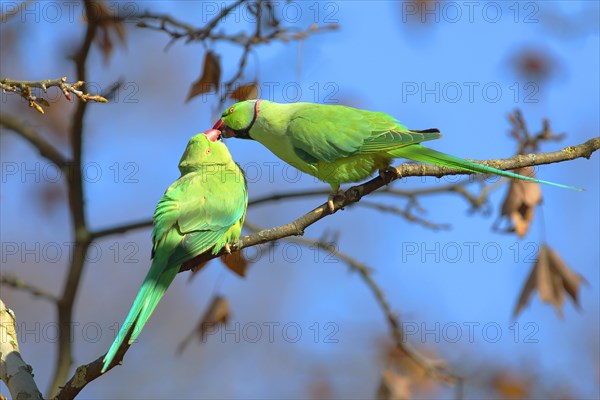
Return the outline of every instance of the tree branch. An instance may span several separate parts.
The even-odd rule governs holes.
[[[145,228],[153,226],[153,220],[151,219],[126,224],[100,230],[91,233],[91,239],[94,240],[107,236],[126,233],[131,230]]]
[[[70,161],[65,157],[51,144],[43,138],[31,127],[25,123],[14,117],[5,113],[0,113],[0,124],[6,128],[15,132],[31,143],[40,153],[44,157],[52,162],[62,169],[66,169]]]
[[[423,369],[426,373],[432,377],[448,383],[455,383],[459,378],[446,368],[445,364],[429,359],[411,347],[405,340],[398,315],[394,312],[386,298],[384,292],[375,281],[372,276],[372,269],[365,264],[360,262],[353,257],[339,251],[336,247],[322,239],[317,241],[301,237],[286,237],[284,240],[310,247],[315,246],[324,250],[346,264],[351,268],[359,273],[361,277],[371,291],[387,320],[397,348],[401,352]],[[247,224],[249,229],[260,232],[264,230],[257,227],[251,224]]]
[[[449,229],[451,225],[445,224],[437,224],[418,216],[411,212],[411,209],[416,206],[415,200],[411,200],[405,209],[396,206],[383,204],[369,201],[363,201],[356,204],[365,207],[374,209],[383,212],[391,213],[402,217],[408,221],[420,224],[424,227],[431,229],[435,231]]]
[[[106,17],[107,19],[130,20],[141,20],[137,25],[138,27],[167,33],[171,38],[171,43],[180,39],[185,38],[187,43],[195,41],[204,41],[209,39],[213,41],[225,41],[245,47],[252,45],[267,44],[275,40],[286,42],[305,39],[309,34],[326,31],[339,29],[337,24],[329,24],[321,26],[314,24],[304,30],[296,30],[294,31],[287,27],[281,27],[278,22],[270,33],[266,35],[254,35],[250,36],[244,32],[236,34],[214,33],[213,30],[223,18],[227,15],[234,9],[247,0],[239,0],[227,7],[223,9],[220,14],[211,21],[206,26],[199,28],[180,21],[169,15],[146,12],[142,14],[131,16],[124,18]],[[159,25],[151,25],[142,20],[158,21]]]
[[[82,80],[72,84],[67,83],[67,77],[61,78],[37,81],[22,81],[6,78],[0,79],[0,88],[5,92],[9,92],[17,94],[28,101],[30,107],[34,108],[43,115],[44,113],[42,105],[48,107],[50,103],[44,98],[33,95],[31,88],[37,88],[42,89],[45,94],[49,87],[57,87],[60,89],[67,100],[71,101],[71,92],[83,102],[92,101],[107,103],[109,101],[100,95],[94,95],[78,90],[84,86],[84,82]]]
[[[58,393],[59,387],[67,380],[73,360],[72,353],[72,316],[73,308],[85,262],[86,253],[91,242],[91,237],[86,224],[81,163],[82,157],[82,146],[84,125],[83,121],[88,102],[78,102],[72,121],[70,132],[70,138],[73,155],[73,167],[68,175],[68,196],[75,242],[68,274],[62,296],[58,303],[58,348],[56,365],[53,379],[49,389],[51,397]],[[96,33],[98,25],[93,18],[88,18],[85,36],[82,45],[74,57],[78,81],[86,82],[86,64],[88,55]],[[91,0],[84,1],[87,16],[93,16],[97,8],[95,2]]]
[[[32,367],[25,362],[20,355],[15,324],[15,316],[12,310],[8,309],[3,301],[0,298],[0,380],[4,381],[10,392],[13,399],[43,399],[42,395],[37,386],[33,378]]]
[[[48,292],[43,289],[39,288],[20,279],[15,276],[7,275],[2,275],[0,278],[0,284],[4,284],[11,287],[29,292],[34,296],[42,298],[48,300],[52,302],[58,302],[58,298],[52,294]]]

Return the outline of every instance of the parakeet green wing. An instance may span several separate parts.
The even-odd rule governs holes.
[[[343,106],[325,106],[306,103],[307,105],[295,112],[290,120],[287,131],[298,156],[307,162],[315,163],[319,161],[332,162],[347,156],[358,154],[376,153],[400,146],[440,138],[439,131],[434,129],[426,131],[411,131],[400,124],[392,117],[384,113],[359,110]]]

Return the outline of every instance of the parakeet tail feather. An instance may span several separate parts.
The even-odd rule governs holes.
[[[159,301],[164,296],[165,292],[177,275],[179,267],[166,267],[171,252],[165,251],[157,251],[153,260],[151,267],[131,308],[115,340],[104,358],[104,362],[102,372],[105,372],[112,362],[117,353],[130,332],[131,336],[129,337],[128,344],[134,343]],[[169,236],[179,235],[174,231],[168,233],[165,241],[170,240]]]
[[[415,144],[390,151],[391,154],[399,158],[404,158],[436,165],[460,169],[472,172],[487,174],[492,174],[510,178],[546,184],[558,187],[575,190],[583,190],[583,189],[552,182],[538,179],[498,169],[466,160],[443,153]]]

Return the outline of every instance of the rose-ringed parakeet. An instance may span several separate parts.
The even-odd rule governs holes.
[[[498,175],[572,189],[576,188],[516,174],[462,159],[424,147],[420,142],[436,139],[442,136],[437,129],[411,130],[402,125],[390,115],[380,112],[374,112],[338,105],[327,105],[308,103],[281,104],[264,100],[248,100],[234,104],[224,111],[221,118],[213,128],[222,131],[224,137],[232,137],[257,140],[282,160],[304,172],[330,184],[332,191],[328,201],[329,209],[333,211],[333,196],[339,193],[340,183],[363,181],[377,170],[381,173],[389,168],[393,158],[403,158],[473,172]]]
[[[222,141],[218,141],[220,131],[211,130],[191,138],[179,163],[180,177],[168,188],[156,207],[154,215],[152,262],[146,277],[120,331],[105,357],[102,372],[110,366],[117,352],[127,337],[129,345],[137,338],[154,309],[177,274],[182,264],[207,251],[216,254],[223,248],[229,249],[229,244],[237,241],[241,233],[248,200],[246,184],[242,171],[232,159],[228,150]]]

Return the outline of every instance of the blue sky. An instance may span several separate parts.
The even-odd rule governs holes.
[[[501,16],[495,23],[494,5],[478,1],[470,16],[467,2],[447,2],[431,15],[440,21],[422,25],[404,22],[410,10],[397,1],[299,2],[279,12],[302,11],[297,24],[339,22],[340,30],[312,36],[302,43],[277,43],[257,48],[250,58],[243,82],[257,79],[274,100],[331,101],[389,113],[413,129],[439,128],[445,136],[429,146],[454,155],[477,159],[510,157],[516,149],[506,115],[520,107],[532,131],[538,131],[543,117],[549,117],[554,131],[569,134],[562,143],[546,143],[541,151],[551,151],[596,137],[600,128],[598,5],[591,2],[496,3]],[[339,249],[374,268],[374,276],[403,320],[419,331],[409,338],[415,346],[434,349],[458,370],[487,360],[515,366],[526,363],[549,383],[563,375],[585,397],[598,396],[599,268],[599,162],[597,157],[537,168],[539,178],[585,188],[583,193],[544,186],[545,239],[573,269],[584,275],[590,285],[581,287],[581,313],[566,303],[562,322],[536,295],[514,325],[510,318],[515,301],[531,267],[530,259],[543,240],[538,211],[530,233],[523,239],[490,231],[506,189],[491,194],[492,215],[469,214],[465,201],[449,194],[421,199],[429,220],[453,225],[450,230],[434,232],[396,217],[359,206],[342,211],[307,229],[306,236],[315,239],[337,232]],[[189,283],[185,275],[178,277],[122,366],[86,387],[83,397],[248,397],[308,397],[307,387],[321,374],[329,377],[334,397],[365,397],[374,394],[382,366],[378,346],[388,330],[382,314],[360,278],[341,263],[328,263],[327,254],[300,247],[285,248],[282,241],[270,257],[266,246],[244,281],[214,263]],[[89,163],[90,181],[85,187],[90,227],[97,228],[149,217],[166,187],[178,176],[176,165],[190,135],[210,128],[219,112],[215,95],[184,102],[188,87],[198,76],[205,52],[201,45],[176,43],[165,53],[166,34],[129,27],[126,49],[117,46],[109,64],[103,64],[97,48],[91,53],[90,79],[103,87],[120,77],[132,85],[122,89],[120,100],[107,105],[92,105],[86,118],[85,162]],[[103,254],[86,268],[76,309],[75,364],[91,361],[109,348],[112,323],[121,323],[145,273],[150,246],[149,229],[109,238],[98,244]],[[2,183],[2,241],[45,245],[70,241],[66,206],[61,206],[48,216],[31,197],[39,195],[32,177],[6,176]],[[202,345],[192,344],[181,358],[173,355],[178,342],[187,335],[216,291],[231,301],[234,327],[256,323],[299,324],[304,336],[295,344],[278,335],[274,343],[214,339]],[[44,62],[28,62],[24,50],[14,51],[20,63],[1,59],[2,77],[37,79],[73,74],[73,68],[61,55],[84,26],[64,16],[55,25],[43,20],[28,24],[30,44],[26,51]],[[258,166],[262,174],[249,186],[250,198],[276,192],[327,187],[308,176],[294,177],[277,158],[257,143],[229,140],[227,144],[236,160],[248,169]],[[4,287],[2,296],[27,326],[49,327],[21,349],[44,390],[49,380],[54,351],[49,324],[56,318],[50,305]],[[559,65],[556,73],[534,93],[514,71],[509,60],[523,48],[539,49],[551,55]],[[67,262],[66,253],[56,263],[24,262],[13,256],[3,261],[3,268],[59,294]],[[289,222],[325,200],[312,198],[258,206],[249,210],[247,219],[266,228]],[[2,162],[38,167],[43,180],[49,178],[35,151],[14,134],[2,132]],[[199,2],[139,2],[139,9],[168,12],[187,22],[199,24],[209,11]],[[559,35],[547,23],[556,12],[569,18],[591,17],[590,30],[578,35]],[[234,74],[240,49],[218,44],[225,79]],[[458,343],[421,334],[427,328],[448,334],[455,325],[464,329]],[[442,184],[434,178],[413,178],[393,184],[400,189]],[[103,328],[97,343],[85,337],[83,326]],[[336,343],[325,343],[326,323],[334,323]],[[226,29],[234,32],[248,27],[230,20]],[[396,198],[372,195],[389,205],[404,201]],[[473,344],[465,337],[468,325],[476,326]],[[483,327],[502,329],[498,342]],[[18,110],[24,119],[33,112],[21,104]],[[124,263],[126,252],[132,251],[134,263]],[[97,180],[91,177],[95,168],[103,174]],[[268,166],[273,165],[274,179],[268,179]],[[444,389],[438,396],[451,396],[453,392]]]

